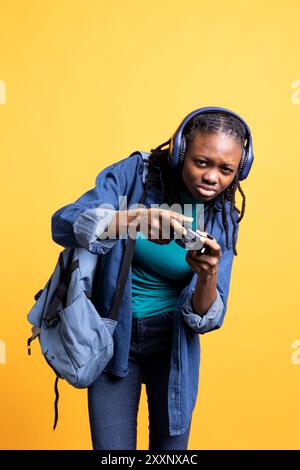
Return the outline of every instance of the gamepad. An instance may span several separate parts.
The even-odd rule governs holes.
[[[194,250],[196,249],[197,253],[197,256],[201,256],[209,251],[207,247],[206,247],[201,239],[206,238],[212,239],[214,238],[210,235],[208,233],[205,237],[205,235],[201,235],[197,232],[191,229],[191,228],[187,226],[185,227],[187,230],[187,234],[182,236],[182,238],[178,239],[176,238],[175,240],[177,244],[184,248],[188,250]],[[195,243],[196,244],[196,248],[195,247]],[[199,247],[200,244],[200,249]]]

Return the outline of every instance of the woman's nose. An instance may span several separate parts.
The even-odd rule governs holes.
[[[214,184],[218,183],[219,179],[219,176],[217,171],[212,170],[210,171],[205,173],[202,177],[203,181],[209,184]]]

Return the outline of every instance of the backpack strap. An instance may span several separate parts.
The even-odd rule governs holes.
[[[123,296],[125,285],[128,275],[130,265],[133,257],[136,239],[132,238],[128,236],[128,239],[125,251],[123,256],[123,260],[117,285],[113,299],[112,306],[109,312],[108,317],[118,322],[118,312],[119,306]],[[142,197],[138,204],[143,204],[145,201],[149,184],[151,182],[151,178],[148,178],[146,183]]]
[[[57,375],[55,379],[54,390],[55,390],[55,394],[54,411],[54,421],[53,430],[55,430],[57,425],[58,419],[58,403],[59,399],[58,382],[60,377]]]
[[[67,292],[72,273],[79,267],[79,260],[77,259],[70,264],[73,257],[74,251],[74,247],[70,252],[65,268],[63,258],[63,252],[61,252],[59,256],[60,272],[60,280],[57,288],[54,293],[48,308],[45,315],[44,322],[47,327],[53,327],[59,322],[60,318],[57,313],[58,307],[61,302],[64,308],[66,307],[67,297]]]
[[[32,329],[32,333],[33,333],[31,337],[27,339],[27,345],[28,355],[31,355],[31,343],[35,338],[39,336],[40,332],[40,328],[33,326]]]

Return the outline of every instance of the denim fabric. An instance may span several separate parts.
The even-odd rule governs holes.
[[[149,421],[148,427],[149,431],[148,450],[187,450],[191,422],[183,435],[169,436],[168,397],[168,387],[173,338],[173,327],[174,311],[167,312],[150,317],[132,319],[131,340],[128,360],[129,372],[125,378],[116,377],[107,371],[103,372],[96,381],[88,388],[88,399],[92,441],[94,450],[135,450],[137,441],[137,418],[142,384],[145,384],[148,405]]]
[[[101,232],[99,224],[107,217],[106,221],[111,217],[111,213],[104,214],[97,209],[105,203],[110,210],[123,210],[121,195],[128,195],[127,208],[133,208],[142,198],[147,170],[147,159],[150,153],[137,151],[127,157],[105,168],[97,175],[95,187],[83,194],[80,198],[56,211],[52,217],[52,237],[55,242],[65,247],[74,247],[83,246],[95,255],[102,255],[100,272],[97,281],[94,302],[97,309],[103,317],[108,317],[116,287],[127,239],[123,238],[116,240],[101,240],[97,237]],[[200,317],[193,309],[191,300],[197,279],[197,273],[194,273],[190,282],[181,292],[174,313],[174,339],[172,349],[168,393],[169,423],[170,436],[182,435],[186,430],[197,399],[200,361],[200,334],[205,334],[221,327],[226,312],[233,259],[232,240],[233,225],[229,211],[230,207],[227,200],[225,209],[227,213],[229,248],[226,247],[226,236],[223,224],[220,202],[215,203],[214,212],[206,229],[217,241],[220,245],[222,253],[218,268],[217,297],[204,316]],[[129,372],[128,360],[130,345],[132,310],[131,265],[119,311],[119,317],[114,336],[114,355],[108,365],[108,370],[117,377],[126,378]],[[158,168],[160,183],[149,188],[145,206],[150,207],[154,204],[161,204],[163,200],[164,182]],[[237,226],[236,239],[238,234],[238,213],[234,210],[233,215]]]
[[[185,320],[190,327],[192,327],[194,332],[202,333],[210,331],[216,327],[220,321],[221,317],[224,307],[219,291],[217,289],[217,296],[215,300],[211,305],[208,311],[204,316],[200,316],[193,311],[192,303],[192,295],[196,287],[193,287],[191,291],[191,295],[187,296],[182,308],[182,314]]]

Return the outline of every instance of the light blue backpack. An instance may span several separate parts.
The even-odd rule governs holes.
[[[122,298],[130,264],[133,256],[135,242],[134,238],[128,237],[116,290],[108,317],[102,317],[92,302],[93,281],[98,267],[99,258],[103,255],[96,255],[83,248],[65,248],[60,254],[54,270],[46,285],[34,297],[36,302],[26,317],[33,326],[32,335],[27,341],[29,356],[31,352],[31,341],[38,337],[44,358],[56,374],[55,385],[55,391],[56,397],[54,406],[55,410],[54,429],[56,428],[58,417],[58,379],[64,379],[76,388],[85,388],[92,384],[102,372],[112,357],[114,350],[113,336],[118,320],[118,309]],[[146,195],[146,188],[141,201],[144,202]]]

